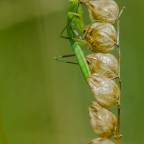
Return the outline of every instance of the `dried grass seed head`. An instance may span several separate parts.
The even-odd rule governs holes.
[[[117,101],[120,95],[120,89],[118,85],[112,80],[103,76],[100,75],[96,73],[93,73],[88,79],[88,83],[92,90],[93,94],[95,98],[99,104],[105,107],[110,107],[114,105]]]
[[[119,69],[118,67],[118,63],[116,58],[111,54],[93,53],[95,54],[91,54],[87,56],[86,57],[87,62],[88,60],[90,71],[91,69],[91,73],[97,73],[104,76],[108,78],[112,78],[117,77]]]
[[[93,106],[89,108],[89,111],[90,123],[95,133],[100,137],[107,138],[107,137],[111,137],[113,135],[116,124],[117,118],[116,120],[116,116],[111,112],[105,108],[104,108],[97,103],[98,102],[93,102],[92,105]]]
[[[94,139],[88,142],[88,144],[114,144],[114,142],[110,141],[112,140],[101,138],[97,138],[95,139]]]
[[[87,5],[89,12],[91,21],[92,20],[98,20],[110,23],[115,23],[116,19],[117,20],[119,13],[119,8],[117,4],[114,0],[88,0],[86,1],[85,2],[86,6]]]
[[[112,25],[108,23],[102,23],[96,22],[98,23],[94,23],[90,26],[86,26],[85,28],[86,32],[85,38],[88,43],[88,45],[91,51],[95,52],[106,53],[107,53],[113,50],[116,44],[116,31],[113,25]]]

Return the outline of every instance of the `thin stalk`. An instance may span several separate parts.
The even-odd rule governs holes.
[[[119,46],[118,49],[118,56],[119,70],[119,82],[120,94],[120,98],[119,96],[117,107],[118,107],[117,118],[116,133],[116,144],[120,144],[120,136],[121,138],[120,131],[120,121],[121,107],[121,86],[120,71],[120,65],[121,57],[120,53],[121,55],[120,50],[120,44],[119,40],[120,34],[120,22],[118,19],[117,24],[117,45]]]

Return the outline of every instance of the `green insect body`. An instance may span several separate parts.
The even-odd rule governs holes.
[[[70,3],[69,10],[67,18],[67,34],[70,39],[71,37],[70,42],[71,46],[73,49],[75,55],[77,59],[79,65],[82,71],[82,72],[86,79],[91,75],[91,73],[88,65],[83,52],[78,42],[74,40],[75,37],[74,36],[73,29],[77,29],[81,32],[83,32],[84,28],[83,15],[83,11],[81,6],[78,0],[71,0],[69,1]]]

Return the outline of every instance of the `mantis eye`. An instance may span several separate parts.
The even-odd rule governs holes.
[[[88,43],[90,50],[94,52],[107,53],[113,50],[116,44],[116,31],[113,25],[112,25],[108,23],[93,23],[89,28],[86,33],[85,38]]]
[[[116,19],[117,20],[119,13],[119,8],[116,2],[112,0],[89,0],[86,5],[88,6],[89,13],[90,15],[90,19],[93,20],[98,20],[110,23],[115,23]]]
[[[97,102],[93,102],[92,105],[93,106],[88,109],[89,111],[90,123],[95,133],[100,137],[111,137],[113,134],[113,132],[115,128],[117,120],[115,115],[111,112],[105,108],[101,107]]]
[[[88,79],[89,86],[91,87],[93,94],[98,103],[104,107],[108,107],[106,108],[113,106],[117,101],[120,95],[120,91],[119,87],[116,83],[116,82],[110,79],[96,73],[93,73]]]
[[[95,139],[94,139],[88,142],[90,143],[87,144],[113,144],[115,143],[110,140],[105,138],[106,139],[102,138],[97,138]]]
[[[91,54],[87,56],[86,57],[87,62],[88,60],[89,67],[91,71],[91,73],[97,73],[104,76],[108,78],[113,78],[117,77],[119,69],[118,67],[118,63],[116,58],[111,54],[93,53],[95,54]]]

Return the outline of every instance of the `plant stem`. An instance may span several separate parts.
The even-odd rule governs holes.
[[[120,102],[121,100],[121,86],[120,71],[120,63],[121,59],[120,50],[120,44],[119,40],[120,34],[120,22],[118,19],[117,24],[117,45],[119,46],[118,49],[118,56],[119,70],[119,81],[120,95],[118,101],[117,108],[118,106],[117,118],[116,133],[116,144],[120,144],[120,136],[121,138],[120,131],[120,120],[121,106]]]

